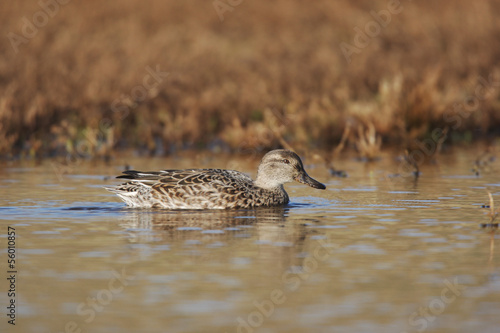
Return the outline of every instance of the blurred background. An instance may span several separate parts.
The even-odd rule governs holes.
[[[444,145],[469,144],[477,140],[493,143],[500,134],[500,20],[500,3],[496,1],[323,1],[305,2],[296,0],[250,1],[95,1],[43,0],[39,1],[10,1],[1,5],[0,24],[4,36],[0,48],[0,155],[9,158],[63,156],[70,154],[80,157],[108,157],[117,151],[131,149],[143,155],[167,155],[177,150],[202,149],[230,152],[288,146],[298,149],[333,149],[343,139],[348,148],[361,150],[364,143],[407,150],[419,142],[444,141]]]

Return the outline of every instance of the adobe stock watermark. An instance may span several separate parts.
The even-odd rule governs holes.
[[[19,46],[28,43],[31,39],[35,38],[41,28],[45,27],[48,24],[49,20],[59,13],[61,6],[67,5],[72,0],[41,0],[37,2],[41,10],[36,11],[30,19],[24,15],[21,19],[22,23],[21,34],[18,34],[11,31],[6,34],[7,38],[8,38],[12,48],[16,55],[19,51]]]
[[[463,121],[469,118],[474,113],[480,110],[480,103],[484,101],[489,95],[493,95],[497,91],[500,86],[500,77],[496,76],[492,73],[490,73],[487,79],[481,76],[477,76],[476,83],[473,84],[473,93],[466,100],[459,102],[453,104],[452,109],[448,109],[443,116],[444,121],[450,124],[452,129],[455,130],[461,126]]]
[[[409,317],[408,320],[409,325],[415,328],[417,332],[422,332],[428,328],[429,324],[434,322],[438,316],[444,312],[448,306],[456,300],[466,288],[465,286],[459,284],[457,276],[451,283],[448,279],[444,280],[445,287],[441,291],[440,296],[433,299],[424,307],[419,307],[418,311],[413,312]],[[408,332],[400,332],[404,333]]]
[[[121,272],[113,271],[113,276],[108,283],[107,288],[99,290],[94,297],[87,297],[86,301],[81,303],[77,306],[76,313],[81,317],[79,321],[69,321],[64,324],[64,330],[59,333],[82,333],[82,325],[92,323],[96,317],[96,312],[101,313],[105,307],[111,304],[115,296],[123,291],[135,277],[129,275],[125,272],[125,268],[122,268]]]
[[[245,1],[243,0],[214,0],[212,3],[213,7],[216,12],[218,16],[220,21],[223,22],[224,20],[224,14],[227,12],[233,12],[236,7],[240,5]]]
[[[372,40],[373,39],[379,36],[383,29],[387,27],[391,23],[393,15],[397,15],[402,12],[404,8],[401,4],[399,0],[389,0],[386,8],[379,11],[370,10],[370,14],[374,19],[367,22],[362,29],[356,26],[353,29],[356,33],[351,44],[344,42],[340,43],[340,48],[347,62],[350,64],[352,61],[351,57],[355,54],[360,54],[363,49],[369,46]]]
[[[480,103],[486,99],[490,95],[495,94],[500,86],[500,78],[490,73],[487,79],[481,76],[477,77],[476,82],[473,86],[471,96],[463,101],[455,103],[443,115],[444,122],[453,130],[458,129],[463,123],[467,119],[474,113],[480,111]],[[399,166],[398,174],[404,177],[413,175],[413,165],[421,166],[427,158],[431,157],[437,152],[438,148],[447,138],[447,129],[436,128],[431,133],[430,138],[420,141],[415,139],[416,148],[408,153],[408,161],[403,161]]]
[[[144,67],[147,74],[143,77],[142,84],[139,84],[133,87],[128,94],[122,94],[111,103],[111,110],[115,113],[120,114],[120,120],[122,120],[129,115],[130,110],[135,109],[150,96],[151,92],[159,86],[163,82],[165,78],[169,76],[169,72],[164,72],[160,70],[160,66],[156,65],[155,70],[149,66]]]
[[[317,239],[318,244],[313,251],[311,256],[305,258],[300,270],[287,271],[282,274],[281,281],[283,284],[282,288],[273,289],[269,294],[269,297],[260,301],[256,300],[253,303],[255,310],[251,312],[245,317],[237,317],[237,333],[252,333],[258,328],[264,324],[265,320],[273,315],[276,307],[286,302],[287,298],[287,293],[297,291],[304,281],[308,280],[313,273],[317,271],[319,264],[328,259],[332,253],[332,249],[338,248],[337,244],[328,244],[322,239]]]

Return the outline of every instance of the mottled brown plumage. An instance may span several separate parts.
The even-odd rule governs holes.
[[[275,206],[289,203],[289,198],[283,187],[284,183],[295,180],[315,188],[324,190],[325,186],[308,176],[298,155],[291,151],[285,150],[274,150],[265,155],[259,167],[256,181],[241,172],[232,170],[214,169],[165,170],[157,172],[125,171],[123,175],[116,178],[129,179],[125,184],[106,188],[115,193],[131,207],[144,208],[187,209],[213,209],[246,208],[262,206]]]

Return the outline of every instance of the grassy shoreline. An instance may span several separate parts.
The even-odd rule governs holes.
[[[47,9],[34,2],[10,2],[0,15],[0,24],[7,33],[0,50],[0,156],[109,156],[116,150],[132,148],[150,154],[163,155],[179,149],[211,149],[241,151],[290,145],[296,149],[334,149],[344,137],[346,146],[363,152],[365,145],[380,148],[379,144],[410,150],[419,143],[438,138],[437,130],[445,131],[448,144],[478,140],[493,141],[500,135],[500,20],[500,4],[493,1],[474,3],[463,0],[434,3],[371,1],[318,2],[305,4],[301,1],[243,2],[220,15],[210,1],[179,2],[154,0],[148,3],[128,0],[115,4],[91,0],[84,3],[72,2]],[[352,53],[346,57],[346,44]]]

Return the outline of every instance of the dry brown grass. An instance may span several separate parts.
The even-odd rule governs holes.
[[[331,149],[337,145],[348,122],[354,129],[371,124],[384,143],[409,148],[414,140],[429,136],[433,129],[449,127],[453,138],[460,140],[498,135],[500,123],[500,64],[500,3],[496,1],[449,0],[436,2],[402,1],[403,8],[379,34],[348,63],[339,47],[342,42],[353,44],[355,26],[362,28],[373,19],[369,11],[387,9],[387,1],[317,1],[281,0],[256,2],[244,1],[231,12],[226,12],[221,22],[210,1],[134,1],[106,2],[91,0],[85,2],[69,1],[16,53],[6,37],[0,45],[0,155],[14,155],[21,152],[39,155],[72,153],[80,155],[107,155],[115,149],[127,146],[162,154],[177,148],[210,148],[217,144],[233,149],[270,148],[285,144],[300,149],[313,147]],[[30,20],[40,8],[36,1],[17,1],[4,4],[0,16],[1,31],[21,34],[24,15]],[[112,103],[141,84],[147,74],[146,66],[169,72],[169,76],[141,98],[125,98],[119,101],[126,112],[113,112]],[[491,80],[484,88],[484,79]]]

